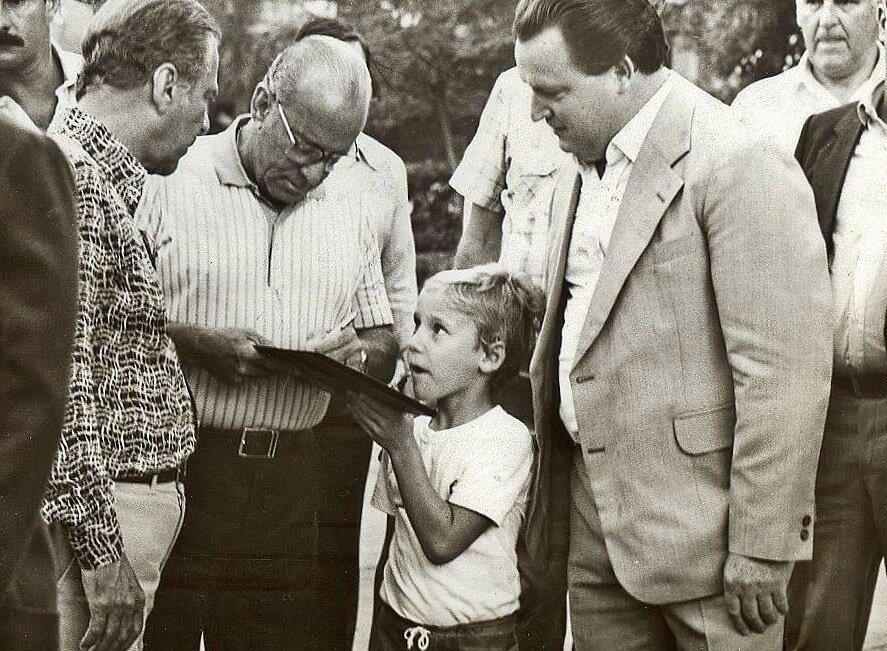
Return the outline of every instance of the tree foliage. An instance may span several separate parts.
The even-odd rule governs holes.
[[[728,101],[743,87],[752,81],[778,73],[797,62],[801,46],[795,22],[794,2],[790,0],[689,0],[683,4],[666,6],[663,11],[666,22],[694,40],[702,64],[698,81],[704,88]]]
[[[372,49],[382,94],[372,112],[371,130],[406,149],[410,158],[425,158],[420,152],[425,147],[454,167],[468,138],[475,127],[481,109],[497,74],[513,64],[510,29],[514,0],[450,0],[341,0],[338,4],[339,17],[362,30]]]

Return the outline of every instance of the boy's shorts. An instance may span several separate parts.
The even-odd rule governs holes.
[[[425,626],[401,617],[385,603],[377,598],[376,603],[378,610],[374,618],[369,646],[370,651],[517,651],[518,646],[515,629],[516,620],[514,614],[501,618],[482,622],[446,627]]]

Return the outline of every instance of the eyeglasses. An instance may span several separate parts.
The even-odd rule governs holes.
[[[291,145],[286,154],[289,159],[297,161],[301,165],[312,165],[322,162],[326,171],[330,171],[346,154],[338,152],[327,152],[315,145],[307,142],[303,139],[297,138],[288,121],[280,101],[275,97],[277,108]]]

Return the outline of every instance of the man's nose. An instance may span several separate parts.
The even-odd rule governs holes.
[[[551,115],[550,109],[542,102],[538,98],[534,93],[531,106],[531,116],[532,120],[537,122],[543,119],[549,118]]]
[[[838,9],[832,0],[826,0],[820,9],[819,21],[821,26],[828,27],[835,25],[838,21]]]
[[[207,111],[204,112],[203,120],[199,134],[200,135],[204,135],[209,132],[210,124],[210,119]]]

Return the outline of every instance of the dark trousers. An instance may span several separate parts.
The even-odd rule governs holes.
[[[797,564],[789,586],[789,612],[786,622],[787,648],[809,651],[855,651],[863,648],[876,583],[882,560],[887,554],[887,411],[887,398],[860,398],[837,394],[834,389],[829,407],[816,480],[816,516],[813,535],[813,560]]]
[[[240,433],[224,432],[202,428],[198,436],[197,449],[189,461],[185,482],[186,508],[183,528],[162,576],[153,611],[146,624],[145,648],[150,651],[197,651],[202,632],[207,651],[317,649],[318,637],[314,614],[317,597],[315,590],[315,563],[317,539],[317,491],[319,455],[313,431],[281,432],[273,459],[239,457]]]
[[[320,597],[316,610],[318,627],[324,650],[351,651],[357,615],[359,586],[359,540],[364,491],[373,442],[347,414],[343,405],[334,398],[323,422],[314,429],[321,454],[321,468],[319,516],[318,591]]]
[[[385,603],[377,600],[377,607],[379,611],[374,619],[368,651],[398,651],[411,649],[433,651],[517,651],[518,647],[515,631],[515,617],[512,615],[490,621],[446,627],[425,626],[401,617]]]
[[[56,570],[48,531],[40,516],[36,515],[29,542],[13,573],[11,581],[5,594],[0,595],[0,650],[33,651],[54,651],[59,648],[57,600],[56,591]]]

